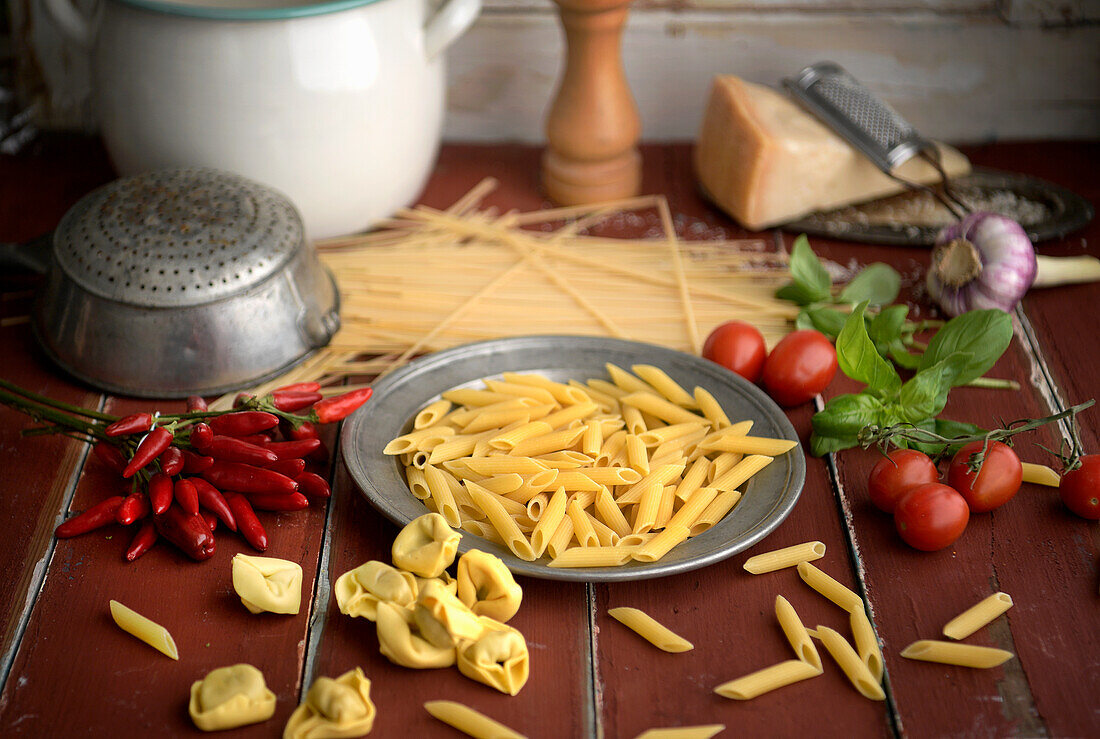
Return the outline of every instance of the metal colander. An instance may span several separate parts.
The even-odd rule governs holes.
[[[286,197],[257,183],[232,174],[208,169],[178,169],[157,171],[118,180],[85,196],[64,216],[53,237],[53,256],[45,287],[37,298],[34,326],[45,351],[74,375],[108,390],[142,396],[167,397],[222,392],[255,383],[282,372],[328,342],[338,326],[338,297],[335,284],[306,240],[300,216]]]

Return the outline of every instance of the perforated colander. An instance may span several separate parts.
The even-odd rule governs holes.
[[[221,392],[256,383],[283,371],[329,341],[338,326],[338,295],[333,281],[305,239],[301,218],[286,197],[257,183],[232,174],[208,169],[178,169],[157,171],[118,180],[85,196],[65,215],[54,234],[52,264],[36,305],[34,327],[45,350],[73,375],[111,391],[143,396],[168,397]]]

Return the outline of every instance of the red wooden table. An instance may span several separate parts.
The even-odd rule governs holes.
[[[1027,485],[1007,507],[973,518],[963,538],[936,554],[916,552],[898,541],[889,519],[869,505],[865,480],[877,453],[855,450],[808,462],[806,485],[794,512],[763,544],[720,563],[688,574],[626,584],[570,584],[522,578],[524,605],[512,623],[524,633],[531,651],[531,679],[518,697],[506,697],[448,670],[413,671],[393,666],[380,655],[372,623],[341,616],[330,593],[335,576],[369,559],[386,559],[395,529],[366,503],[337,461],[326,469],[335,481],[332,502],[299,514],[265,516],[273,543],[266,554],[302,563],[307,594],[299,616],[252,616],[239,605],[228,577],[232,553],[249,550],[235,537],[221,537],[215,559],[196,565],[165,546],[128,565],[119,556],[130,534],[118,528],[67,541],[51,538],[57,521],[99,499],[116,483],[79,443],[60,438],[20,438],[27,419],[0,407],[0,563],[3,616],[0,620],[0,734],[38,736],[194,734],[186,709],[189,684],[213,668],[244,661],[259,666],[279,701],[274,720],[233,732],[234,736],[276,736],[313,678],[363,667],[379,712],[374,735],[456,736],[420,708],[425,699],[461,700],[533,737],[633,737],[649,727],[725,723],[727,735],[1100,736],[1099,528],[1065,511],[1053,489]],[[867,598],[886,661],[886,702],[870,702],[854,691],[827,657],[825,675],[747,702],[731,702],[711,692],[717,684],[790,657],[772,612],[776,594],[786,595],[808,626],[820,623],[847,633],[846,615],[804,586],[792,570],[752,577],[741,566],[753,554],[817,538],[829,547],[818,566]],[[1043,415],[1100,394],[1096,284],[1032,291],[1015,313],[1016,339],[991,374],[1020,380],[1020,392],[960,388],[953,392],[946,415],[982,424]],[[72,202],[113,175],[98,145],[84,138],[52,139],[17,157],[0,157],[0,241],[23,241],[49,231]],[[515,146],[447,146],[421,202],[445,207],[487,175],[503,182],[489,202],[505,208],[539,208],[537,149]],[[967,642],[1010,649],[1017,656],[998,669],[972,670],[904,660],[898,652],[915,639],[936,638],[947,619],[997,589],[1010,593],[1016,607]],[[1020,143],[968,148],[973,163],[1040,176],[1100,203],[1100,145],[1092,143]],[[118,414],[150,403],[103,395],[64,376],[38,351],[25,322],[1,327],[2,376],[34,391]],[[687,145],[645,146],[645,192],[665,192],[680,223],[705,222],[711,235],[747,235],[697,196]],[[915,287],[929,256],[925,249],[869,246],[813,239],[814,251],[841,264],[888,261]],[[113,597],[165,624],[181,647],[178,663],[164,658],[114,627],[106,605]],[[606,615],[609,608],[628,605],[646,610],[696,644],[693,651],[675,656],[654,650]],[[0,315],[9,319],[28,313],[33,279],[6,274]],[[1040,248],[1049,255],[1100,253],[1100,224]],[[1100,451],[1100,410],[1081,418],[1085,448]],[[813,407],[788,412],[805,442]],[[1018,447],[1024,461],[1050,461],[1026,441]],[[856,386],[839,377],[827,394],[853,391]],[[1056,430],[1033,438],[1057,446]]]

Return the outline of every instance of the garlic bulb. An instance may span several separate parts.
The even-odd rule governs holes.
[[[930,296],[949,316],[957,316],[970,310],[996,308],[1010,312],[1032,284],[1036,273],[1036,255],[1033,245],[1022,227],[1012,219],[993,213],[978,212],[967,216],[957,223],[944,228],[938,235],[927,277],[927,286]]]

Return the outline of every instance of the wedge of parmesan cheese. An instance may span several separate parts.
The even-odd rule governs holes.
[[[818,211],[876,199],[902,191],[905,187],[881,172],[875,165],[789,98],[767,87],[751,83],[727,74],[714,78],[714,82],[694,154],[697,175],[704,190],[714,202],[749,230],[760,230]],[[908,180],[927,183],[938,181],[939,176],[930,164],[915,157],[897,168],[894,174]],[[944,169],[952,178],[970,171],[969,162],[959,151],[939,143]]]

